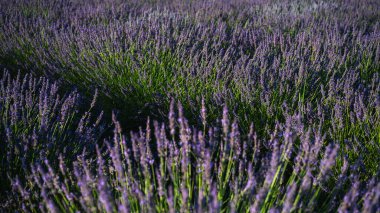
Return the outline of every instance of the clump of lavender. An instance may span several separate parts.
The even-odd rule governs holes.
[[[38,164],[49,161],[52,166],[56,167],[58,164],[57,156],[61,154],[65,156],[64,162],[68,165],[85,149],[88,151],[95,150],[95,143],[103,130],[100,124],[102,116],[94,117],[91,112],[95,102],[95,98],[89,110],[82,116],[79,113],[79,104],[81,103],[78,92],[72,92],[67,94],[61,95],[57,83],[52,83],[45,78],[35,78],[30,75],[23,77],[19,75],[15,76],[11,76],[9,72],[5,71],[0,81],[0,147],[0,162],[1,202],[7,196],[10,185],[9,178],[14,178],[18,176],[23,183],[25,176],[31,172],[31,165]]]
[[[339,209],[344,212],[349,209],[350,201],[358,201],[364,198],[358,195],[365,195],[366,199],[355,206],[358,210],[369,211],[378,211],[379,190],[373,189],[379,186],[374,178],[366,187],[364,183],[341,179],[337,183],[335,171],[340,171],[341,177],[347,177],[348,168],[337,165],[340,151],[339,145],[332,143],[326,146],[324,138],[318,130],[313,128],[305,129],[298,125],[294,126],[300,116],[289,116],[285,124],[278,124],[269,140],[258,139],[253,127],[248,135],[240,135],[237,122],[230,122],[229,116],[223,116],[223,124],[220,128],[208,127],[206,132],[190,127],[187,120],[183,117],[182,106],[178,104],[178,113],[171,112],[173,122],[168,129],[166,125],[148,121],[145,129],[127,136],[123,135],[119,124],[114,117],[115,128],[113,139],[105,141],[105,147],[97,147],[97,157],[88,159],[84,154],[77,157],[72,170],[61,161],[59,170],[53,170],[47,160],[34,167],[26,185],[21,185],[16,178],[12,184],[22,200],[21,208],[25,211],[60,212],[94,211],[109,212],[215,212],[226,211],[237,212],[246,211],[257,212],[280,211],[285,212],[305,210],[312,211],[331,211]],[[352,183],[353,189],[348,191],[343,187]],[[343,199],[335,191],[347,192]],[[167,134],[170,132],[179,132],[178,135]]]

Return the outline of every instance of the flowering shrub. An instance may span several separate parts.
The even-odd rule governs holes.
[[[9,178],[17,176],[23,180],[25,175],[29,173],[31,165],[42,163],[48,159],[52,165],[58,165],[57,157],[61,154],[65,155],[65,162],[69,162],[73,160],[85,149],[88,151],[95,150],[96,141],[102,132],[102,128],[99,125],[101,121],[100,115],[95,122],[90,110],[94,107],[95,98],[90,108],[82,117],[76,117],[78,113],[80,100],[78,92],[73,92],[66,95],[60,96],[58,87],[56,83],[50,83],[46,78],[34,78],[29,75],[22,78],[19,74],[16,79],[12,79],[8,72],[5,71],[0,81],[0,146],[2,147],[0,151],[0,160],[1,164],[0,171],[1,191],[9,190],[10,185]],[[8,195],[1,193],[1,198]]]
[[[97,147],[97,157],[89,159],[81,154],[75,162],[73,170],[67,168],[61,155],[59,171],[52,170],[49,160],[35,166],[26,187],[15,180],[14,186],[21,196],[23,211],[77,212],[75,211],[96,212],[209,212],[229,211],[233,212],[248,211],[255,212],[280,211],[284,212],[297,211],[331,211],[339,208],[339,211],[358,211],[371,212],[379,210],[378,200],[380,195],[378,178],[374,178],[366,185],[359,180],[358,168],[348,165],[344,157],[342,165],[338,164],[341,152],[337,144],[324,144],[324,137],[317,128],[302,129],[299,115],[289,116],[284,124],[278,124],[268,141],[258,139],[253,126],[248,135],[241,135],[236,121],[231,122],[225,109],[221,128],[209,127],[206,133],[189,127],[188,121],[184,118],[182,105],[178,105],[178,118],[171,109],[170,128],[156,122],[152,125],[148,119],[145,131],[133,133],[128,137],[122,134],[120,124],[114,119],[115,129],[113,139],[105,142],[105,146],[101,148]],[[347,191],[347,185],[353,188]]]

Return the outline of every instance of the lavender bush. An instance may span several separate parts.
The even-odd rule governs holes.
[[[307,211],[378,212],[379,190],[378,180],[380,157],[380,2],[375,0],[299,1],[258,0],[204,1],[157,0],[153,1],[91,0],[87,1],[59,0],[0,0],[0,69],[6,68],[14,78],[19,73],[18,80],[7,80],[9,73],[3,78],[4,92],[0,93],[2,120],[0,137],[7,138],[0,157],[6,166],[0,168],[2,181],[7,181],[6,188],[1,188],[1,194],[12,192],[12,198],[1,199],[23,211],[175,211]],[[103,112],[105,124],[115,123],[115,135],[112,139],[112,128],[98,128],[97,116]],[[37,81],[36,88],[23,86],[32,75],[43,79]],[[96,91],[97,107],[87,106]],[[29,96],[34,104],[30,107],[24,99]],[[62,116],[62,108],[67,108],[67,116]],[[182,104],[174,108],[173,100]],[[9,179],[15,187],[10,191]],[[78,94],[84,99],[89,101],[79,101]],[[43,92],[30,94],[29,90]],[[62,120],[68,123],[62,128]],[[13,92],[13,83],[17,89]]]
[[[10,183],[9,178],[13,178],[17,176],[24,182],[24,176],[31,172],[30,166],[34,164],[40,164],[48,159],[52,166],[58,166],[57,156],[61,154],[65,155],[64,163],[70,163],[79,154],[85,149],[89,152],[94,151],[96,142],[102,132],[101,121],[101,115],[97,118],[91,115],[91,111],[95,103],[95,98],[90,108],[82,117],[78,117],[79,105],[80,101],[78,92],[74,92],[61,96],[59,93],[59,89],[56,83],[51,83],[45,78],[35,78],[29,75],[22,77],[19,74],[14,80],[5,70],[0,82],[0,135],[1,139],[0,162],[1,201],[3,201],[7,195],[5,192],[10,189]]]

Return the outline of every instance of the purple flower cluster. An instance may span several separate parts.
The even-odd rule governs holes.
[[[53,171],[48,161],[36,165],[28,178],[27,185],[21,185],[17,178],[13,180],[13,185],[21,200],[23,212],[40,211],[56,212],[65,211],[144,212],[187,212],[244,211],[249,210],[253,212],[268,211],[281,211],[285,212],[301,210],[314,211],[332,211],[338,208],[340,212],[355,211],[377,212],[380,208],[378,200],[380,195],[378,178],[374,177],[367,183],[359,181],[358,174],[344,166],[339,166],[341,152],[338,145],[330,144],[322,151],[323,136],[317,129],[311,128],[307,130],[299,126],[293,126],[290,120],[299,119],[298,115],[287,118],[286,124],[279,124],[269,140],[260,140],[254,137],[255,133],[245,136],[240,136],[236,121],[229,125],[229,116],[223,116],[223,124],[220,128],[229,130],[220,132],[216,127],[209,128],[204,132],[188,126],[188,121],[181,115],[182,107],[179,103],[177,116],[172,117],[176,123],[169,128],[156,122],[152,125],[148,119],[146,129],[136,133],[131,133],[129,137],[122,134],[118,121],[114,118],[115,129],[113,139],[104,141],[104,147],[97,147],[97,156],[89,159],[83,152],[74,162],[74,172],[63,162],[61,154],[59,170]],[[171,137],[169,132],[180,132],[178,136]],[[349,191],[344,188],[346,184],[353,186]],[[342,199],[338,192],[347,192]],[[364,197],[364,202],[358,202]],[[171,110],[172,115],[177,114]]]
[[[1,162],[0,173],[1,187],[2,193],[9,189],[10,183],[8,178],[19,176],[23,181],[34,164],[41,164],[46,161],[56,162],[57,155],[65,155],[65,162],[69,162],[84,150],[90,151],[95,148],[96,141],[99,137],[102,131],[102,127],[100,125],[101,117],[97,118],[91,115],[91,108],[80,118],[76,117],[78,114],[80,101],[78,92],[74,92],[64,95],[60,94],[57,83],[52,83],[48,80],[44,78],[35,78],[30,75],[23,77],[19,75],[13,79],[8,72],[4,71],[3,75],[0,81],[0,133],[1,143],[0,158]],[[6,194],[1,193],[1,199],[5,199]]]

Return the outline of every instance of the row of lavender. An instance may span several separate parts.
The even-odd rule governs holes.
[[[2,120],[0,131],[6,149],[1,150],[1,192],[2,206],[13,206],[23,200],[17,208],[64,211],[167,211],[175,209],[184,211],[253,210],[287,210],[332,211],[340,208],[344,211],[359,209],[370,212],[378,209],[379,193],[378,181],[380,156],[380,62],[379,1],[250,1],[240,0],[232,2],[174,1],[54,1],[0,1],[0,67],[11,71],[3,77],[0,108]],[[146,130],[123,137],[119,126],[138,132],[139,126],[144,126],[148,117],[169,125],[148,124]],[[109,139],[110,123],[116,125],[116,137]],[[98,106],[93,101],[89,110],[84,107],[95,92]],[[178,106],[179,115],[175,117],[173,100],[181,102],[183,106]],[[116,112],[116,117],[111,122],[112,112]],[[32,75],[46,77],[36,80]],[[350,202],[358,204],[349,207]]]
[[[359,160],[355,165],[349,165],[344,150],[334,143],[326,144],[325,137],[320,126],[305,127],[300,114],[287,116],[284,123],[278,122],[268,141],[258,138],[253,124],[248,134],[240,135],[237,120],[230,120],[227,107],[224,108],[219,127],[208,126],[206,121],[207,113],[204,105],[200,113],[204,124],[204,132],[191,127],[184,116],[182,104],[171,102],[168,126],[148,120],[145,128],[136,133],[124,135],[117,120],[113,118],[114,136],[100,144],[97,139],[102,125],[101,116],[91,115],[91,110],[95,104],[95,98],[89,110],[80,117],[76,111],[79,102],[78,93],[74,92],[60,97],[57,86],[44,79],[37,79],[30,77],[12,79],[6,73],[0,82],[1,130],[1,177],[2,187],[12,186],[12,188],[1,188],[6,199],[2,206],[3,210],[12,208],[28,212],[154,212],[211,212],[228,211],[232,212],[249,211],[253,212],[328,211],[352,212],[356,211],[375,212],[379,210],[380,188],[379,173],[363,182]]]

